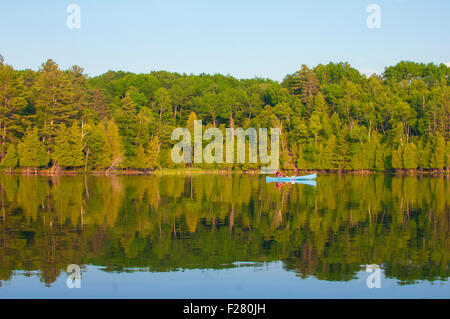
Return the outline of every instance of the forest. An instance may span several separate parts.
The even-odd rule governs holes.
[[[110,71],[90,78],[79,65],[62,71],[53,60],[48,60],[37,70],[16,70],[0,56],[0,161],[3,172],[35,172],[39,170],[56,173],[68,170],[84,172],[137,171],[151,171],[161,168],[192,168],[250,171],[258,169],[260,165],[244,163],[224,164],[174,164],[169,153],[176,142],[171,140],[171,133],[177,126],[192,129],[194,119],[203,119],[204,128],[247,127],[277,127],[281,129],[280,166],[287,170],[372,171],[407,170],[450,170],[450,112],[449,67],[443,64],[428,64],[405,61],[386,67],[383,74],[368,77],[346,63],[331,63],[310,68],[305,65],[279,82],[264,78],[243,79],[217,74],[190,75],[160,71],[138,74],[121,71]]]

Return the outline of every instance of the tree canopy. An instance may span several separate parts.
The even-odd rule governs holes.
[[[118,169],[154,169],[160,167],[182,167],[186,164],[174,164],[170,159],[170,150],[176,141],[171,141],[171,131],[177,127],[191,127],[194,119],[201,119],[205,127],[243,127],[278,127],[282,129],[280,163],[284,169],[365,170],[380,171],[394,169],[442,170],[450,167],[450,112],[449,67],[443,64],[427,64],[404,61],[386,68],[384,74],[367,77],[347,63],[320,64],[312,68],[302,64],[298,71],[286,76],[281,83],[264,78],[238,79],[231,76],[202,74],[194,75],[155,71],[146,74],[112,71],[93,77],[88,77],[80,66],[74,66],[62,71],[54,61],[48,60],[37,70],[15,70],[1,59],[0,68],[0,161],[6,157],[10,144],[17,148],[18,165],[26,167],[52,167],[57,163],[59,167],[92,170],[105,170],[112,166]],[[35,143],[42,144],[48,160],[29,160],[24,146],[31,131]],[[193,166],[248,170],[256,166],[235,163],[231,165],[187,164]]]

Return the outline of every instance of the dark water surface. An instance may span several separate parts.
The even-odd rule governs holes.
[[[36,297],[43,298],[348,298],[450,298],[449,257],[450,181],[442,178],[332,175],[318,177],[316,186],[297,184],[285,184],[279,189],[273,184],[253,176],[204,174],[200,175],[88,177],[0,176],[1,198],[0,231],[0,298]],[[81,266],[81,288],[68,289],[66,268],[72,263]],[[368,288],[368,277],[370,283],[379,282],[380,288]],[[381,269],[367,272],[367,265],[376,265]]]

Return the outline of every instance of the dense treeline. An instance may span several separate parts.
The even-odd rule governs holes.
[[[388,177],[381,174],[365,177],[341,175],[321,176],[316,187],[286,184],[279,192],[275,186],[250,177],[233,174],[225,176],[200,174],[196,176],[115,176],[111,177],[73,176],[0,176],[1,213],[0,218],[0,282],[9,280],[16,272],[38,272],[44,282],[51,283],[71,264],[96,265],[107,271],[139,270],[162,271],[232,267],[235,261],[269,262],[282,260],[286,269],[294,271],[303,278],[313,276],[323,280],[345,281],[354,279],[365,264],[380,264],[388,277],[397,279],[406,284],[419,280],[445,280],[450,276],[449,259],[450,184],[443,178]]]
[[[281,83],[261,78],[239,80],[230,76],[216,75],[188,75],[161,71],[144,74],[110,71],[97,77],[88,77],[78,65],[63,72],[53,60],[46,61],[38,71],[28,70],[15,70],[0,57],[0,157],[2,167],[9,170],[19,167],[25,169],[47,168],[54,172],[61,168],[84,170],[136,169],[147,170],[162,167],[179,167],[171,161],[170,150],[175,142],[170,139],[174,127],[192,127],[193,119],[202,119],[205,127],[279,127],[282,131],[280,163],[286,169],[369,170],[409,169],[434,170],[450,169],[450,113],[449,66],[404,62],[386,68],[383,75],[366,77],[346,63],[331,63],[310,69],[304,64],[299,71],[287,76]],[[249,170],[260,165],[236,164],[194,164],[199,167]]]

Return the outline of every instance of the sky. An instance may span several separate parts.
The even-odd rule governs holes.
[[[208,73],[229,74],[239,78],[263,77],[281,81],[286,74],[292,74],[304,64],[312,67],[320,63],[337,62],[348,62],[363,73],[383,72],[385,66],[393,65],[402,60],[421,62],[450,63],[450,1],[446,0],[291,0],[258,1],[250,0],[188,0],[143,1],[137,0],[39,0],[2,0],[0,7],[0,53],[5,57],[5,62],[17,69],[38,69],[43,62],[50,58],[57,62],[62,70],[76,64],[83,67],[88,75],[94,76],[113,69],[141,73],[159,70],[191,74]],[[68,14],[67,7],[71,4],[77,4],[80,9],[80,28],[68,28],[67,23]],[[371,3],[380,7],[380,28],[369,28],[366,21],[373,12],[366,12]]]

